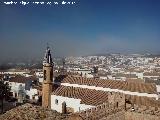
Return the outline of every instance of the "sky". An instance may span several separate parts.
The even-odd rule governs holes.
[[[87,55],[101,53],[146,53],[159,54],[160,52],[160,0],[74,0],[66,0],[66,2],[71,1],[76,3],[72,5],[61,5],[63,4],[55,5],[34,5],[36,4],[22,5],[18,4],[14,5],[6,5],[3,3],[11,0],[0,0],[0,62],[9,59],[42,59],[48,42],[53,56],[74,56]],[[62,0],[51,0],[49,1],[57,1],[61,4]],[[20,2],[20,0],[12,0],[16,2]],[[49,0],[42,0],[44,2],[48,2]],[[30,2],[34,2],[34,0],[30,0]]]

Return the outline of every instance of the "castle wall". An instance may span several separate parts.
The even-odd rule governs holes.
[[[140,113],[134,112],[127,112],[129,111],[125,112],[125,120],[160,120],[160,116],[153,115]]]
[[[125,94],[121,93],[109,92],[108,95],[108,100],[109,104],[112,104],[117,107],[120,106],[126,105],[125,104]]]
[[[81,112],[74,113],[74,115],[78,115],[79,116],[85,120],[160,120],[160,109],[158,108],[143,106],[138,106],[134,109],[136,110],[132,110],[132,106],[130,109],[125,110],[124,107],[125,106],[120,106],[116,107],[114,104],[106,103],[102,103],[104,104],[99,105],[94,108],[88,109],[84,111],[79,111]]]
[[[122,120],[125,118],[124,110],[124,106],[115,107],[114,105],[108,103],[104,103],[104,104],[96,106],[95,108],[88,109],[84,111],[80,111],[79,113],[74,113],[77,114],[83,118],[85,120],[114,120],[113,118],[115,118],[115,120]],[[116,114],[119,113],[119,115]]]
[[[76,114],[78,115],[85,120],[160,120],[160,108],[156,107],[146,106],[138,105],[134,104],[134,106],[130,105],[131,106],[126,107],[125,99],[125,95],[121,93],[117,93],[111,92],[108,96],[108,102],[102,104],[90,109],[86,109],[86,110],[75,113],[73,114],[76,115]],[[118,102],[118,106],[117,104]]]
[[[111,114],[107,116],[105,116],[99,119],[100,120],[125,120],[125,111],[120,111],[115,114]]]

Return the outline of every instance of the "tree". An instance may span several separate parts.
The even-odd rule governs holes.
[[[10,89],[8,82],[3,82],[5,81],[0,80],[0,94],[1,106],[1,110],[3,114],[3,103],[4,97],[5,99],[9,97]]]

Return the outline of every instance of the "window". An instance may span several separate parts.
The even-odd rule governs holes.
[[[35,100],[35,96],[33,95],[32,94],[32,99]]]
[[[17,93],[15,93],[15,98],[17,98]]]
[[[55,103],[56,104],[58,105],[58,100],[56,98]]]
[[[51,69],[50,74],[50,78],[52,82],[53,79],[53,71]]]
[[[44,80],[46,80],[46,70],[44,70]]]
[[[117,108],[118,106],[118,101],[116,104]]]

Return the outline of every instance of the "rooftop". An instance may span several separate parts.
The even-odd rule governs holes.
[[[9,82],[14,82],[21,83],[25,83],[30,80],[38,80],[35,76],[27,77],[22,76],[18,75],[14,77],[13,76],[10,80],[9,78]]]
[[[25,104],[21,106],[14,108],[1,115],[0,116],[0,120],[40,120],[44,119],[51,120],[65,120],[65,116],[61,116],[63,115],[55,111],[48,109],[43,108],[39,106],[35,106],[31,104],[27,104],[29,103]]]
[[[52,94],[59,96],[68,97],[70,98],[81,99],[81,104],[91,105],[95,106],[103,103],[108,101],[108,92],[106,92],[98,90],[93,90],[85,88],[73,87],[61,86]]]
[[[66,77],[62,80],[62,83],[66,83],[75,84],[84,85],[93,86],[106,88],[117,89],[126,91],[137,92],[142,93],[157,94],[157,91],[156,84],[152,83],[139,83],[131,82],[123,81],[109,80],[95,79],[91,78],[79,77],[68,76]]]

